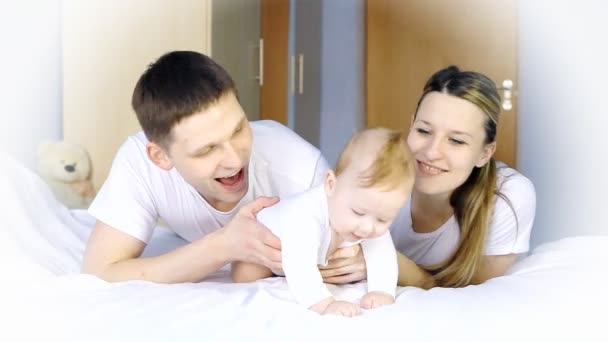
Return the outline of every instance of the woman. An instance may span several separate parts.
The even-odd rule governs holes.
[[[503,275],[514,262],[517,255],[528,251],[530,234],[535,213],[536,201],[534,187],[528,179],[513,169],[494,161],[493,157],[496,147],[496,134],[500,109],[500,99],[495,84],[484,75],[474,72],[464,72],[453,66],[436,72],[427,82],[412,119],[412,126],[407,140],[416,160],[416,179],[411,200],[403,208],[390,229],[398,253],[399,269],[399,285],[429,288],[436,286],[457,287],[481,283],[491,278]]]

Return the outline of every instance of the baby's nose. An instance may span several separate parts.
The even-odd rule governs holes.
[[[359,231],[358,235],[365,237],[369,236],[374,230],[374,223],[369,220],[364,220],[359,226]]]

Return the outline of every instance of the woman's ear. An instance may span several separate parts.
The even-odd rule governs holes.
[[[152,162],[159,167],[164,170],[168,171],[172,169],[173,165],[167,153],[163,147],[154,142],[148,142],[146,146],[147,155]]]
[[[335,187],[337,179],[333,170],[328,170],[325,177],[324,184],[325,192],[327,196],[331,196],[333,194]]]
[[[496,148],[496,142],[491,142],[493,143],[487,144],[484,146],[482,154],[480,158],[476,164],[477,167],[482,167],[491,159],[495,152]]]

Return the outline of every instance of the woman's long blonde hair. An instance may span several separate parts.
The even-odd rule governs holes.
[[[460,238],[457,250],[449,259],[438,265],[426,268],[431,272],[440,286],[453,287],[461,287],[470,284],[473,277],[481,262],[487,232],[494,206],[494,198],[496,194],[496,164],[493,157],[481,168],[475,167],[466,181],[451,194],[450,201],[460,228]],[[464,99],[480,108],[486,115],[484,128],[485,132],[485,144],[489,144],[495,141],[500,109],[500,97],[494,83],[487,77],[480,73],[461,71],[454,65],[436,72],[427,82],[422,95],[418,103],[418,108],[426,95],[431,92],[441,92]]]

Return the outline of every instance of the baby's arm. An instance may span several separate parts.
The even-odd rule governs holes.
[[[360,309],[359,305],[349,302],[336,300],[328,289],[324,283],[317,265],[317,261],[320,244],[320,236],[314,232],[315,228],[309,225],[305,230],[291,230],[285,233],[282,242],[282,248],[283,268],[288,285],[297,302],[311,310],[321,314],[333,314],[345,316],[353,316],[360,313]]]
[[[374,239],[366,240],[361,243],[367,268],[368,282],[368,292],[361,300],[361,308],[370,309],[385,305],[394,303],[395,299],[395,293],[397,285],[398,273],[397,257],[390,233],[388,232],[383,235]]]
[[[240,283],[251,282],[272,276],[272,272],[269,268],[259,265],[251,263],[241,262],[233,262],[231,266],[231,274],[233,282]]]

